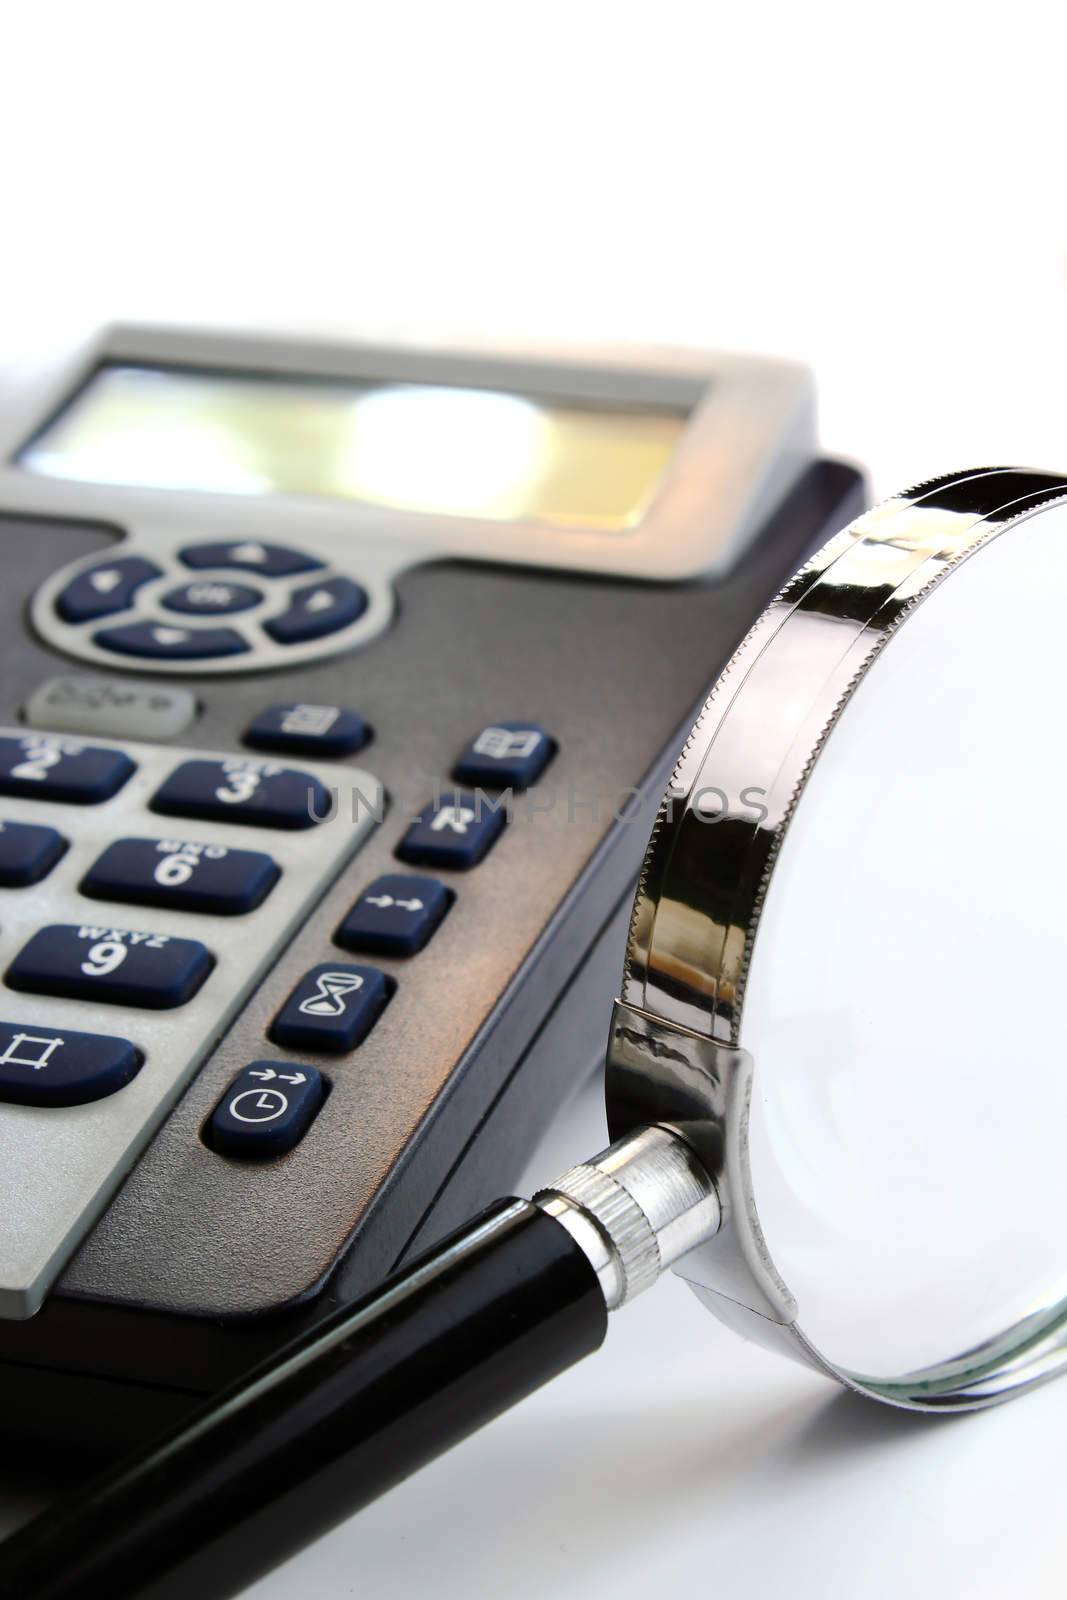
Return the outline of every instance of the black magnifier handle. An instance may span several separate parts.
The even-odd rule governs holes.
[[[718,1226],[718,1203],[710,1179],[681,1139],[660,1129],[645,1129],[563,1177],[534,1201],[504,1200],[371,1296],[336,1313],[144,1454],[32,1522],[0,1547],[0,1595],[5,1600],[122,1600],[136,1595],[161,1600],[217,1600],[237,1594],[257,1577],[599,1346],[606,1332],[607,1314]]]

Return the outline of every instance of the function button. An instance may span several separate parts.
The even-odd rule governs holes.
[[[161,569],[151,562],[138,557],[123,557],[110,562],[98,564],[80,573],[63,588],[56,601],[56,611],[64,621],[73,624],[87,623],[128,609],[138,589],[149,580],[161,576]]]
[[[485,857],[504,829],[506,822],[506,813],[502,805],[498,808],[484,796],[457,791],[428,805],[407,831],[396,852],[403,861],[461,870],[472,868]]]
[[[336,632],[356,621],[367,608],[366,592],[348,578],[337,577],[301,588],[293,594],[287,610],[264,624],[265,630],[276,642],[286,645],[308,641]]]
[[[96,804],[111,798],[126,782],[136,769],[133,761],[122,751],[85,745],[72,741],[31,734],[23,737],[0,737],[0,794],[72,804]]]
[[[378,877],[360,896],[336,932],[335,941],[346,948],[399,956],[413,955],[424,947],[445,916],[453,900],[451,892],[435,878],[410,875],[394,874]]]
[[[192,629],[167,624],[140,622],[101,630],[93,635],[93,642],[102,648],[121,654],[150,659],[192,660],[225,657],[247,652],[250,647],[242,635],[230,628]]]
[[[264,1060],[254,1062],[235,1077],[212,1113],[206,1132],[206,1140],[218,1153],[239,1158],[268,1159],[288,1152],[299,1142],[322,1106],[326,1090],[325,1081],[313,1067]]]
[[[91,867],[79,887],[82,894],[92,898],[158,906],[217,915],[244,914],[259,907],[281,875],[276,864],[267,854],[196,842],[127,838],[112,843]]]
[[[214,965],[214,958],[200,942],[152,932],[74,925],[53,925],[40,929],[15,957],[4,978],[12,989],[112,1004],[168,1010],[186,1003],[197,993]]]
[[[370,737],[370,728],[356,712],[335,706],[296,703],[271,707],[260,713],[245,732],[244,741],[253,747],[293,754],[319,755],[325,758],[337,758],[353,753],[366,745]]]
[[[332,812],[333,795],[313,773],[252,759],[233,758],[217,760],[195,759],[182,763],[165,781],[150,803],[150,808],[157,813],[287,830],[307,829],[326,819]]]
[[[52,869],[68,849],[67,841],[55,830],[46,826],[3,821],[0,825],[0,887],[14,888],[27,886],[41,881]]]
[[[235,569],[258,573],[267,578],[281,577],[320,569],[324,566],[320,560],[292,548],[252,541],[211,542],[186,546],[179,552],[181,561],[188,567],[195,569]]]
[[[485,727],[465,749],[454,770],[454,777],[460,782],[488,788],[509,788],[515,791],[527,790],[540,777],[555,751],[554,741],[538,725],[515,722],[500,722]]]
[[[168,610],[195,615],[227,614],[247,610],[259,604],[263,598],[262,592],[249,586],[216,579],[203,579],[180,586],[162,597],[160,604]]]
[[[61,1106],[82,1104],[108,1096],[128,1084],[143,1065],[143,1055],[129,1042],[120,1038],[65,1029],[56,1030],[42,1024],[0,1022],[0,1100],[19,1104]]]
[[[32,726],[74,733],[84,733],[133,739],[168,739],[178,736],[194,719],[198,710],[195,698],[187,689],[129,682],[103,677],[68,675],[51,678],[34,691],[24,707],[24,719]]]
[[[283,1047],[311,1051],[350,1052],[366,1038],[391,997],[392,987],[383,973],[370,966],[323,964],[312,969],[291,994],[272,1026],[271,1039]]]

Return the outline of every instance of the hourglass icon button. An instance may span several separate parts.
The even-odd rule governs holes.
[[[385,975],[374,967],[350,964],[323,964],[312,969],[291,994],[273,1024],[270,1035],[275,1042],[289,1048],[340,1053],[352,1050],[366,1038],[390,999],[392,987]]]

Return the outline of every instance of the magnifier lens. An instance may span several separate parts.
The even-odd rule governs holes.
[[[827,1358],[855,1372],[886,1378],[965,1354],[1027,1317],[1043,1323],[1067,1294],[1067,801],[1064,782],[1067,729],[1067,510],[1059,507],[1010,530],[976,553],[909,617],[858,687],[813,769],[772,876],[744,999],[741,1040],[756,1062],[751,1154],[756,1202],[772,1257],[799,1302],[799,1322]]]

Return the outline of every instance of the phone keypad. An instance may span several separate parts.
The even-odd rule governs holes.
[[[354,767],[311,762],[297,770],[276,762],[140,743],[89,743],[65,735],[0,729],[0,774],[32,759],[38,774],[14,779],[34,789],[0,805],[0,823],[53,831],[67,846],[38,891],[4,890],[0,953],[4,985],[0,1015],[0,1204],[9,1220],[0,1245],[0,1317],[28,1317],[183,1088],[314,906],[369,835],[381,810],[381,787],[370,773]],[[192,770],[204,810],[167,835],[154,811],[155,800],[179,774],[183,793]],[[137,902],[136,914],[119,914],[95,895]],[[308,1122],[277,1119],[294,1142]],[[256,1151],[264,1157],[279,1146],[277,1128]],[[307,815],[309,792],[322,803],[318,820]]]

